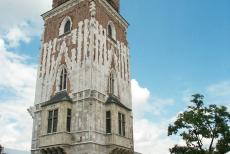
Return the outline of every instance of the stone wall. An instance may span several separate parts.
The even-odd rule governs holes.
[[[121,102],[131,108],[130,80],[129,59],[130,55],[129,50],[124,32],[125,27],[121,28],[123,26],[118,24],[116,20],[112,20],[115,25],[117,33],[117,40],[114,41],[107,37],[107,25],[111,18],[103,10],[98,1],[98,14],[95,18],[89,17],[89,13],[88,13],[82,9],[76,9],[76,5],[69,8],[67,13],[64,9],[62,13],[50,18],[46,19],[44,38],[42,49],[41,63],[38,77],[35,103],[37,104],[49,100],[51,96],[57,92],[57,76],[59,68],[62,64],[67,65],[69,84],[69,90],[70,95],[86,89],[94,89],[106,95],[108,91],[108,78],[111,71],[114,70],[116,75],[116,88],[115,93],[121,100]],[[72,32],[63,36],[58,36],[58,30],[62,21],[68,15],[72,20]],[[84,8],[85,10],[89,7],[85,0],[77,5],[77,7]],[[104,16],[99,15],[104,13]]]
[[[132,114],[130,71],[129,60],[130,56],[126,34],[128,23],[104,0],[68,0],[68,1],[46,13],[42,15],[45,23],[41,49],[41,55],[37,78],[35,105],[33,108],[33,116],[34,120],[32,144],[32,150],[34,154],[42,148],[47,148],[52,147],[55,149],[64,149],[67,154],[75,154],[75,150],[80,154],[108,154],[115,148],[133,149]],[[48,101],[59,92],[60,72],[64,65],[68,71],[67,75],[68,81],[66,90],[72,101],[71,103],[67,101],[57,103],[47,106],[41,106],[41,104]],[[53,134],[47,134],[47,117],[48,111],[55,108],[59,108],[58,132]],[[106,102],[109,96],[109,77],[112,72],[115,76],[115,85],[113,94],[117,97],[122,106],[113,103],[108,105]],[[126,137],[118,136],[118,112],[122,112],[126,117]],[[113,130],[112,134],[106,134],[105,122],[106,116],[105,114],[108,109],[112,114],[112,121]],[[71,133],[66,132],[66,108],[72,108],[72,118]],[[71,31],[65,34],[60,33],[63,27],[62,24],[67,19],[71,19]],[[116,35],[115,39],[109,37],[107,33],[107,29],[109,22],[114,24]],[[55,5],[59,2],[54,0]],[[115,146],[107,148],[111,145]],[[62,147],[55,147],[57,145]]]

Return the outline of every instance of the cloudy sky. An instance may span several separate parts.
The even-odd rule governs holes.
[[[167,137],[167,127],[175,118],[179,112],[183,111],[189,103],[190,97],[193,93],[201,93],[205,95],[205,99],[207,103],[214,103],[222,105],[230,106],[230,13],[230,0],[172,0],[136,0],[128,1],[122,0],[121,14],[127,19],[130,24],[129,35],[132,63],[132,88],[135,120],[134,125],[135,149],[144,154],[167,154],[170,146],[181,141],[174,137]],[[0,143],[9,148],[18,149],[29,150],[31,137],[32,121],[26,110],[28,107],[33,105],[37,63],[39,55],[40,37],[43,25],[40,15],[51,8],[51,0],[17,0],[0,0],[0,85]]]

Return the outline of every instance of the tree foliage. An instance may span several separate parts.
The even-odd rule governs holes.
[[[2,154],[3,148],[1,144],[0,145],[0,154]]]
[[[203,100],[204,96],[199,94],[194,94],[192,101],[191,99],[192,105],[188,106],[187,110],[179,115],[176,120],[173,124],[169,125],[168,130],[168,136],[179,134],[185,142],[187,144],[184,146],[175,145],[175,146],[169,150],[173,154],[224,154],[230,151],[230,114],[225,106],[210,105],[205,108]]]

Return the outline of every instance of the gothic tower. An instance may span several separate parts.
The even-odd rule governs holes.
[[[128,26],[127,22],[119,13],[120,4],[119,0],[53,0],[53,8],[42,15],[44,22],[44,33],[42,39],[40,60],[37,77],[35,105],[29,109],[33,119],[32,154],[133,154],[133,124],[131,94],[130,71],[130,56],[126,34]]]

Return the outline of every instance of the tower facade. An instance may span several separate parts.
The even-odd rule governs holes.
[[[130,56],[126,33],[129,24],[123,19],[119,13],[119,9],[120,5],[119,0],[53,0],[53,8],[42,15],[44,22],[44,33],[42,39],[40,62],[38,70],[36,90],[35,105],[29,109],[33,119],[32,154],[129,154],[133,153],[133,124],[131,94],[131,90],[129,58]]]

